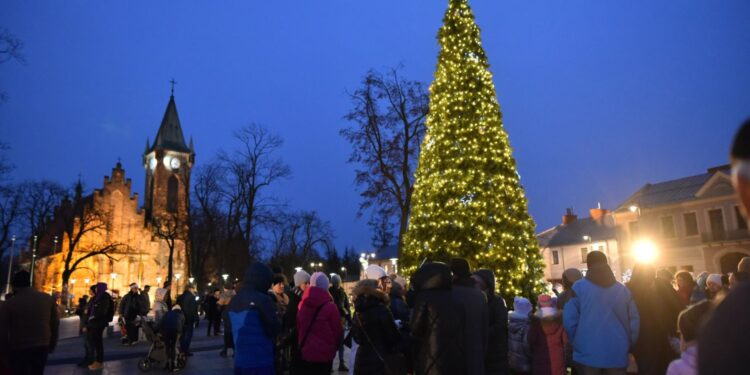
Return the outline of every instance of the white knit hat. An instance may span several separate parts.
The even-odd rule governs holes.
[[[723,286],[722,277],[722,276],[723,275],[714,273],[715,274],[710,274],[706,280],[707,284],[710,283],[714,283],[720,286]]]
[[[367,279],[368,279],[378,280],[384,277],[387,277],[387,274],[385,270],[381,267],[373,264],[368,266],[365,271]]]

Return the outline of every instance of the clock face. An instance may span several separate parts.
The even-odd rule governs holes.
[[[172,157],[170,156],[164,156],[163,161],[162,159],[165,168],[170,169],[171,167],[171,163]]]
[[[152,171],[154,171],[157,165],[157,160],[154,158],[150,158],[148,163],[149,167]]]
[[[179,169],[180,167],[180,160],[177,158],[171,158],[170,165],[173,170]]]

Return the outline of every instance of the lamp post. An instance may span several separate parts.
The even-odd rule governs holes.
[[[117,277],[117,273],[113,272],[110,275],[111,280],[112,278],[111,284],[112,282],[112,288],[110,289],[115,289],[115,281]]]
[[[181,273],[177,273],[173,276],[175,276],[176,282],[176,292],[179,293],[179,285],[180,279],[182,275]]]
[[[346,279],[347,275],[347,268],[345,267],[341,267],[340,269],[342,273],[343,279]]]
[[[33,288],[34,281],[35,263],[36,256],[37,240],[37,235],[34,235],[33,237],[32,258],[30,268],[30,284]]]
[[[229,274],[225,274],[227,273],[223,274],[222,275],[223,283],[226,284],[229,276]]]
[[[188,280],[190,284],[193,284],[194,280],[195,280],[194,277],[189,277]]]
[[[8,274],[5,293],[6,295],[10,293],[10,285],[12,269],[12,265],[15,246],[16,237],[14,234],[11,239],[12,244],[9,262],[8,269]]]

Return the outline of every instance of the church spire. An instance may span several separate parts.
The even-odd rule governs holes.
[[[176,107],[174,96],[171,95],[161,124],[153,145],[149,148],[148,152],[158,149],[163,149],[181,152],[190,152],[190,150],[186,144]]]

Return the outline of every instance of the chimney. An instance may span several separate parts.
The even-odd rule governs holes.
[[[577,220],[577,215],[573,214],[572,209],[570,208],[566,208],[566,213],[562,218],[562,223],[563,225],[567,225],[572,223]]]
[[[602,221],[604,217],[607,213],[608,211],[605,209],[601,208],[601,204],[599,203],[598,202],[597,208],[593,208],[589,210],[590,214],[590,216],[593,220],[598,222]]]

